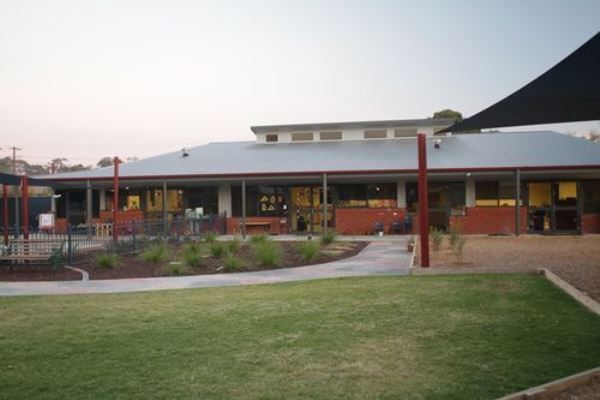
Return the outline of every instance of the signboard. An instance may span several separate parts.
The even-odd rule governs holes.
[[[39,228],[42,229],[52,229],[55,227],[54,214],[50,213],[45,213],[47,214],[39,214],[38,219],[39,217]]]

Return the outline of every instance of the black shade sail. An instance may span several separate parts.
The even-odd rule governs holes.
[[[11,186],[19,186],[21,183],[21,176],[15,175],[10,174],[0,173],[0,184],[5,184]],[[63,186],[54,182],[42,179],[32,178],[28,178],[28,186],[54,187],[55,188]]]
[[[600,31],[579,48],[552,68],[519,90],[477,114],[440,131],[441,132],[454,132],[469,131],[487,128],[583,121],[600,120]]]

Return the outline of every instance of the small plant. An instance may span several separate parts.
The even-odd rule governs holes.
[[[305,261],[312,261],[318,256],[320,247],[318,242],[310,240],[312,241],[304,241],[298,244],[297,249],[300,254]]]
[[[430,230],[430,235],[432,246],[432,250],[436,252],[440,250],[443,240],[443,234],[442,230],[432,227]]]
[[[217,235],[215,232],[209,231],[204,235],[204,241],[208,243],[214,243],[217,239]]]
[[[185,254],[189,253],[190,254],[201,254],[202,250],[202,247],[200,243],[196,242],[193,242],[186,244],[183,249],[183,253]]]
[[[213,257],[220,258],[226,254],[227,250],[224,243],[215,241],[211,243],[209,248],[210,252],[210,253]]]
[[[335,241],[337,236],[335,232],[330,230],[327,233],[323,234],[322,238],[321,236],[321,243],[324,245],[329,245]]]
[[[225,258],[224,262],[224,266],[226,271],[231,272],[235,272],[241,270],[243,265],[242,260],[238,257],[232,254],[230,254]]]
[[[449,229],[449,241],[451,248],[454,248],[456,242],[461,236],[461,231],[460,226],[451,225]]]
[[[140,256],[143,261],[148,262],[156,263],[164,261],[168,257],[168,253],[166,244],[162,243],[157,244],[153,245],[143,252],[142,252]]]
[[[183,264],[177,263],[170,264],[172,263],[170,263],[163,267],[163,273],[164,275],[173,276],[177,276],[184,275],[188,272],[188,268],[186,268]]]
[[[467,239],[463,236],[459,236],[455,241],[453,246],[452,247],[452,251],[457,260],[457,263],[460,263],[462,261],[463,249],[466,243]]]
[[[277,265],[281,260],[282,255],[280,245],[276,242],[270,241],[266,241],[263,243],[259,243],[254,245],[253,252],[254,258],[257,263],[262,266],[272,267]]]
[[[200,264],[201,264],[202,258],[202,254],[199,252],[193,252],[189,251],[183,253],[183,259],[185,264],[189,266],[196,266]]]
[[[237,254],[240,250],[242,246],[242,242],[240,238],[238,236],[234,236],[234,238],[230,241],[227,244],[228,251],[233,254]]]
[[[99,267],[103,269],[113,269],[118,266],[119,258],[117,254],[111,253],[103,253],[98,255],[95,258],[95,264]]]
[[[268,240],[269,242],[269,238],[267,235],[263,234],[259,235],[254,235],[250,237],[250,242],[253,244],[262,244],[267,242]]]

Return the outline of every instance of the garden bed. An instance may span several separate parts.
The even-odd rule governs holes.
[[[0,268],[0,281],[9,281],[13,282],[18,281],[58,281],[79,280],[83,279],[81,273],[62,267],[54,269],[50,266],[38,265],[14,265],[11,271],[7,265]]]
[[[600,302],[600,236],[596,235],[582,236],[556,236],[524,235],[519,237],[505,236],[463,235],[466,241],[461,257],[454,254],[449,243],[449,236],[445,234],[440,251],[431,251],[431,272],[471,272],[475,273],[491,271],[496,272],[529,272],[534,273],[539,268],[546,268],[553,272],[594,299]],[[418,250],[415,265],[419,263]]]
[[[117,265],[113,268],[101,267],[95,259],[76,266],[90,273],[90,279],[112,279],[154,277],[176,275],[199,275],[232,272],[254,271],[294,267],[324,263],[346,258],[356,255],[366,246],[368,242],[335,242],[326,246],[320,246],[318,253],[315,257],[309,260],[303,258],[298,246],[304,242],[294,241],[269,241],[270,244],[280,249],[280,258],[275,265],[261,265],[255,256],[254,243],[242,243],[239,248],[233,255],[239,261],[239,265],[235,269],[226,267],[226,260],[231,252],[226,250],[220,257],[211,255],[210,243],[196,242],[200,248],[199,255],[200,260],[195,266],[185,262],[186,247],[191,244],[168,244],[165,258],[158,261],[144,261],[143,252],[118,256]],[[217,242],[228,248],[230,242]]]

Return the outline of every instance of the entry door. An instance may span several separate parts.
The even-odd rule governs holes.
[[[563,232],[579,232],[578,191],[577,183],[573,181],[565,181],[553,184],[553,203],[554,207],[553,214],[554,231],[558,233]]]
[[[533,182],[528,184],[529,200],[529,222],[530,232],[537,233],[574,233],[579,231],[578,192],[578,186],[576,182],[572,181],[561,181],[559,182]]]
[[[322,192],[322,188],[318,186],[291,187],[291,222],[292,230],[296,232],[317,233],[322,232],[325,223],[324,218]],[[333,207],[332,202],[331,189],[328,189],[327,211],[328,226],[333,226]]]

